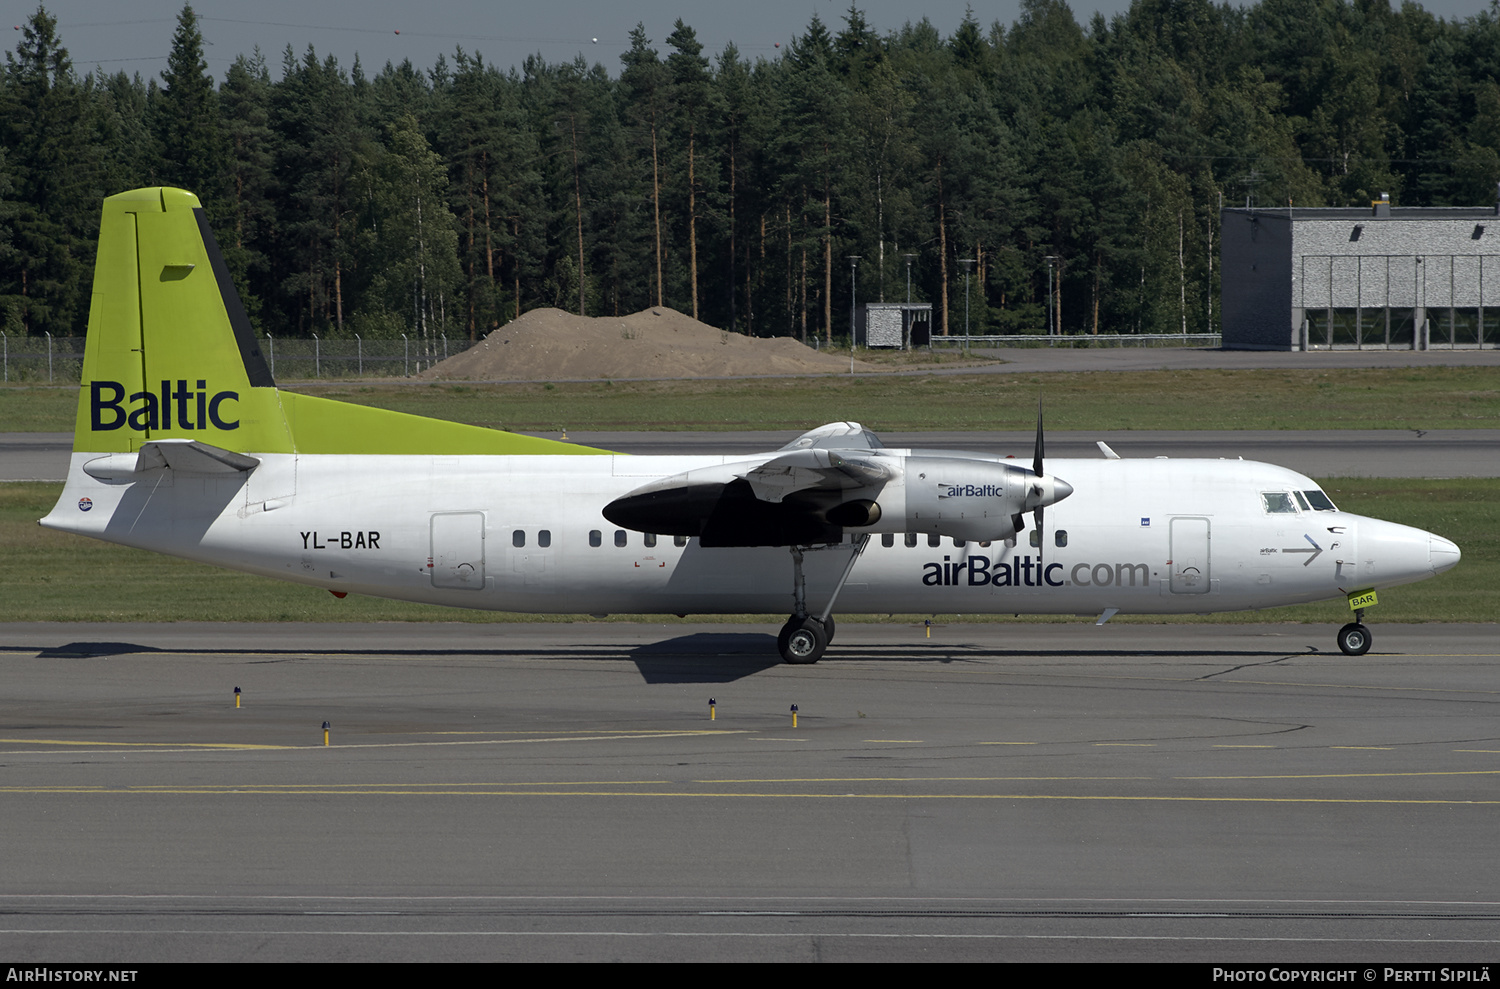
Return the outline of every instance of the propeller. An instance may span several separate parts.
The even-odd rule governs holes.
[[[1043,542],[1044,528],[1044,510],[1047,505],[1063,500],[1073,493],[1073,487],[1065,481],[1045,475],[1045,446],[1042,403],[1039,395],[1038,405],[1037,428],[1031,478],[1027,483],[1029,487],[1020,507],[1022,511],[1015,513],[1011,518],[1013,530],[1018,533],[1024,529],[1024,513],[1029,510],[1034,513],[1037,536],[1038,566],[1044,566],[1045,551]]]
[[[1034,451],[1033,472],[1036,477],[1034,491],[1039,497],[1044,493],[1039,482],[1043,476],[1044,450],[1043,416],[1042,399],[1039,394],[1038,403],[1037,430]],[[1044,566],[1044,548],[1045,544],[1043,522],[1044,503],[1039,500],[1035,512],[1035,524],[1038,535],[1038,567]]]

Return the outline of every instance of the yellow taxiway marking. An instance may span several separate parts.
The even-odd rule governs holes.
[[[1389,746],[1330,746],[1329,748],[1335,750],[1363,750],[1388,751],[1394,748]]]
[[[142,742],[69,740],[65,739],[28,739],[0,738],[0,744],[113,747],[146,748],[169,748],[178,750],[199,748],[205,749],[254,750],[274,750],[296,748],[300,746],[241,743],[224,743],[160,742],[156,743]]]
[[[1269,745],[1242,745],[1220,744],[1216,744],[1211,747],[1214,748],[1237,749],[1271,749],[1276,747]]]
[[[748,734],[742,730],[704,730],[654,731],[643,730],[629,733],[588,734],[548,733],[533,737],[401,742],[367,742],[345,743],[328,746],[319,744],[291,745],[174,742],[162,743],[115,741],[90,741],[47,739],[0,739],[0,744],[9,743],[30,746],[82,746],[97,747],[109,751],[130,751],[143,750],[169,752],[210,749],[241,750],[364,749],[406,747],[506,745],[545,742],[599,741],[707,736],[722,736]],[[9,751],[4,754],[36,754],[41,750],[29,748]],[[491,735],[504,733],[477,732],[453,734],[472,734]],[[400,734],[395,732],[381,732],[381,734]],[[443,733],[411,733],[416,734],[447,734]]]
[[[1486,754],[1500,754],[1500,750],[1467,749],[1458,749],[1453,752]]]
[[[598,738],[598,730],[523,731],[501,730],[486,731],[482,730],[409,732],[392,729],[378,732],[384,734],[425,735],[478,735],[487,736],[508,735],[531,736],[539,735],[556,736],[583,735]],[[713,735],[744,734],[741,730],[711,729],[611,729],[611,737],[660,737],[665,731],[674,734],[698,734]]]
[[[988,742],[980,742],[979,745],[1015,745],[1022,746],[1039,744],[1031,741],[990,741]]]
[[[924,740],[883,739],[865,739],[864,742],[874,744],[924,744]]]
[[[1155,743],[1094,743],[1095,747],[1155,747]]]
[[[1149,781],[1155,777],[1139,776],[988,776],[984,777],[819,777],[797,778],[727,778],[695,780],[701,784],[733,784],[840,783],[905,782],[917,783],[940,782],[1030,782],[1081,781]]]
[[[1172,778],[1183,780],[1248,780],[1366,778],[1443,776],[1473,776],[1500,775],[1500,770],[1475,770],[1471,771],[1420,771],[1398,772],[1335,773],[1313,774],[1254,775],[1212,776],[1185,776]]]
[[[528,789],[493,788],[498,784],[488,784],[492,789],[454,789],[439,785],[372,785],[340,787],[277,788],[272,786],[120,787],[89,786],[67,787],[15,787],[0,789],[0,793],[44,795],[155,795],[266,796],[501,796],[754,799],[963,800],[1286,804],[1355,805],[1500,806],[1500,800],[1367,798],[1267,797],[1134,795],[1078,795],[1018,793],[817,793],[660,790],[646,791],[593,790],[570,787],[541,789],[552,784],[530,784]]]

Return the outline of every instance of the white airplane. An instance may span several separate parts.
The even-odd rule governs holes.
[[[1372,639],[1361,619],[1377,589],[1423,579],[1456,566],[1460,549],[1436,534],[1340,511],[1313,480],[1281,467],[1238,460],[1120,459],[1101,442],[1102,459],[1043,463],[1041,424],[1030,470],[996,455],[887,448],[855,422],[815,428],[783,448],[754,456],[632,456],[278,391],[196,196],[180,190],[153,187],[110,197],[104,207],[69,481],[45,526],[318,588],[460,607],[525,612],[787,614],[778,647],[788,663],[816,663],[835,633],[834,603],[854,612],[1015,613],[1154,614],[1222,612],[1347,597],[1355,617],[1337,636],[1345,654],[1364,654]]]

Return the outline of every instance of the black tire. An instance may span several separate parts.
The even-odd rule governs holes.
[[[815,664],[821,657],[827,645],[827,637],[822,624],[812,617],[800,620],[793,619],[784,626],[778,638],[778,644],[783,660],[791,664]]]
[[[825,639],[827,644],[831,644],[833,640],[836,626],[834,618],[830,615],[827,619],[822,621],[825,633]]]
[[[1368,628],[1361,623],[1356,622],[1347,624],[1340,629],[1337,638],[1337,642],[1340,649],[1345,655],[1354,656],[1361,656],[1367,653],[1372,643],[1372,637]]]

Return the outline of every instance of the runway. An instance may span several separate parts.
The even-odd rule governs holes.
[[[812,668],[777,663],[771,624],[311,625],[1,625],[0,826],[7,838],[0,953],[16,962],[199,960],[971,960],[1463,962],[1492,960],[1500,950],[1500,862],[1491,851],[1500,816],[1500,657],[1493,625],[1375,626],[1375,651],[1357,660],[1335,652],[1332,626],[968,625],[841,624],[828,658]]]
[[[1050,458],[1097,458],[1103,456],[1096,443],[1101,440],[1123,457],[1243,458],[1282,465],[1313,477],[1500,477],[1500,429],[1462,430],[1160,431],[1047,431],[1047,452]],[[776,449],[800,435],[798,431],[692,432],[638,432],[572,431],[567,436],[572,442],[630,454],[752,454]],[[66,477],[72,441],[70,433],[0,433],[0,481],[27,480],[60,481]],[[1024,431],[885,432],[879,436],[887,446],[985,451],[1011,455],[1029,465],[1036,434]]]

